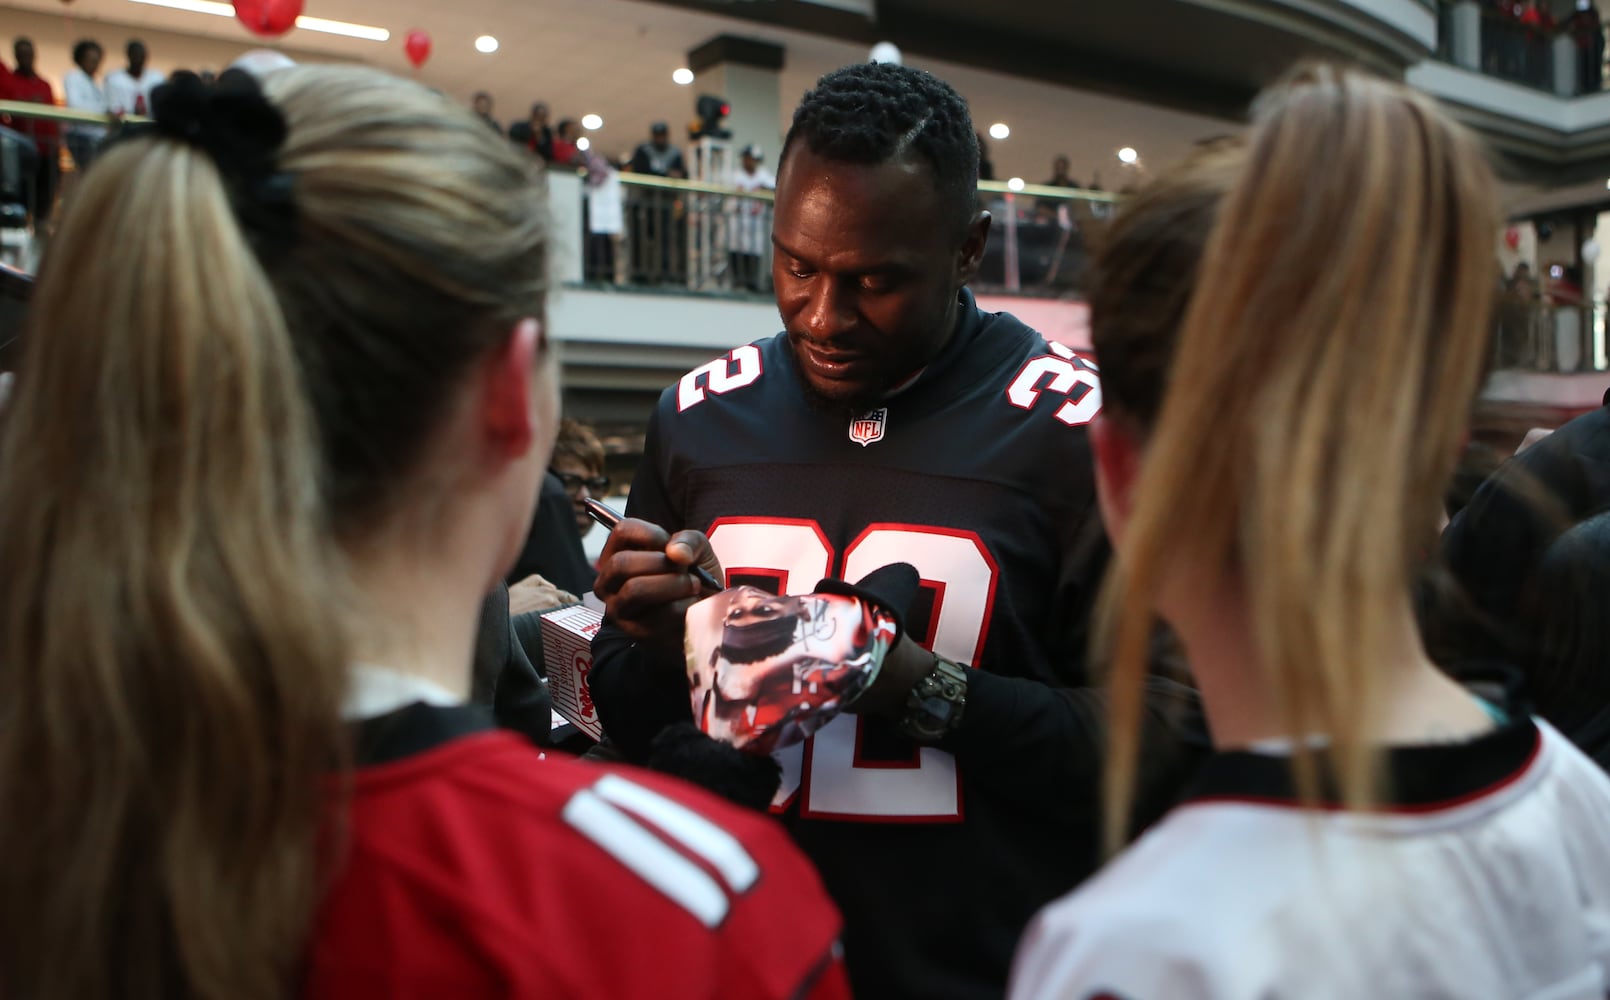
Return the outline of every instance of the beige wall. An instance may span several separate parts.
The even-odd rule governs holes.
[[[151,66],[165,73],[178,69],[219,71],[248,50],[266,47],[244,40],[238,44],[207,37],[134,27],[107,21],[45,14],[9,7],[0,7],[0,41],[6,66],[13,66],[12,45],[18,36],[30,37],[36,44],[38,71],[52,84],[60,101],[63,75],[72,68],[71,49],[78,40],[88,38],[99,42],[107,52],[101,75],[126,63],[124,49],[128,40],[138,36],[149,48]],[[330,57],[292,48],[274,46],[295,60],[311,62],[330,61]]]

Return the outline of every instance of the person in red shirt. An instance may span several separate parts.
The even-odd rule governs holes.
[[[559,125],[552,143],[552,151],[551,164],[558,167],[571,167],[580,163],[581,155],[577,141],[580,136],[580,127],[574,119],[564,119]]]
[[[34,139],[38,153],[30,208],[36,230],[44,228],[51,218],[60,175],[60,130],[57,122],[22,116],[13,116],[11,127]],[[55,106],[55,93],[49,82],[38,75],[35,69],[35,45],[29,38],[18,38],[14,45],[16,69],[3,83],[5,95],[11,100]]]
[[[544,755],[468,704],[479,607],[519,554],[559,421],[555,362],[545,314],[550,237],[539,166],[441,93],[366,67],[303,66],[255,80],[230,70],[212,87],[181,73],[153,94],[154,125],[112,142],[71,199],[31,303],[30,340],[0,431],[0,704],[0,816],[0,868],[0,995],[73,998],[813,998],[848,996],[837,944],[841,919],[809,864],[776,822],[663,776]]]

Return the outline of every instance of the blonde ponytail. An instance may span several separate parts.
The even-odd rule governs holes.
[[[0,904],[0,993],[9,998],[271,998],[293,994],[323,880],[336,875],[347,740],[340,714],[351,613],[346,553],[377,541],[440,475],[425,466],[437,430],[478,360],[505,344],[521,318],[543,316],[547,274],[545,198],[533,162],[444,96],[370,68],[308,66],[276,72],[267,83],[272,108],[234,90],[258,118],[282,114],[289,129],[273,157],[273,197],[255,201],[233,171],[234,202],[212,159],[171,139],[134,138],[105,153],[72,197],[36,288],[16,388],[0,426]],[[271,225],[289,190],[295,232]],[[206,111],[207,92],[190,89],[191,111]],[[259,236],[266,259],[255,256],[247,233]]]
[[[1240,175],[1223,199],[1181,328],[1169,388],[1149,437],[1135,505],[1104,593],[1101,635],[1112,666],[1114,722],[1107,792],[1108,844],[1118,846],[1136,769],[1137,733],[1147,640],[1166,564],[1233,568],[1242,584],[1270,698],[1296,741],[1295,769],[1300,791],[1311,799],[1330,780],[1353,808],[1367,805],[1378,792],[1374,758],[1364,737],[1389,665],[1377,654],[1388,646],[1419,555],[1434,539],[1434,514],[1458,453],[1490,337],[1491,238],[1497,223],[1492,177],[1475,142],[1422,95],[1350,70],[1316,67],[1302,70],[1267,95],[1256,113]],[[1326,773],[1304,739],[1311,732],[1330,736],[1332,773]]]
[[[213,162],[187,146],[153,137],[111,149],[76,192],[37,287],[17,385],[0,434],[0,790],[0,978],[12,998],[282,997],[292,992],[317,889],[316,839],[324,814],[321,781],[341,763],[342,646],[322,507],[314,429],[280,305],[242,233]]]

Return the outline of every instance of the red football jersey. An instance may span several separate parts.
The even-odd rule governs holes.
[[[341,872],[321,911],[309,962],[307,995],[314,998],[565,997],[836,998],[849,996],[838,952],[839,916],[810,865],[775,821],[656,774],[540,755],[515,735],[478,731],[377,766],[360,767],[354,775]]]

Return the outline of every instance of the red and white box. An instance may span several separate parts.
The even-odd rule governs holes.
[[[591,642],[602,625],[601,613],[578,603],[541,614],[541,631],[549,691],[554,711],[595,741],[602,738],[603,731],[589,690],[588,679],[592,665]]]

